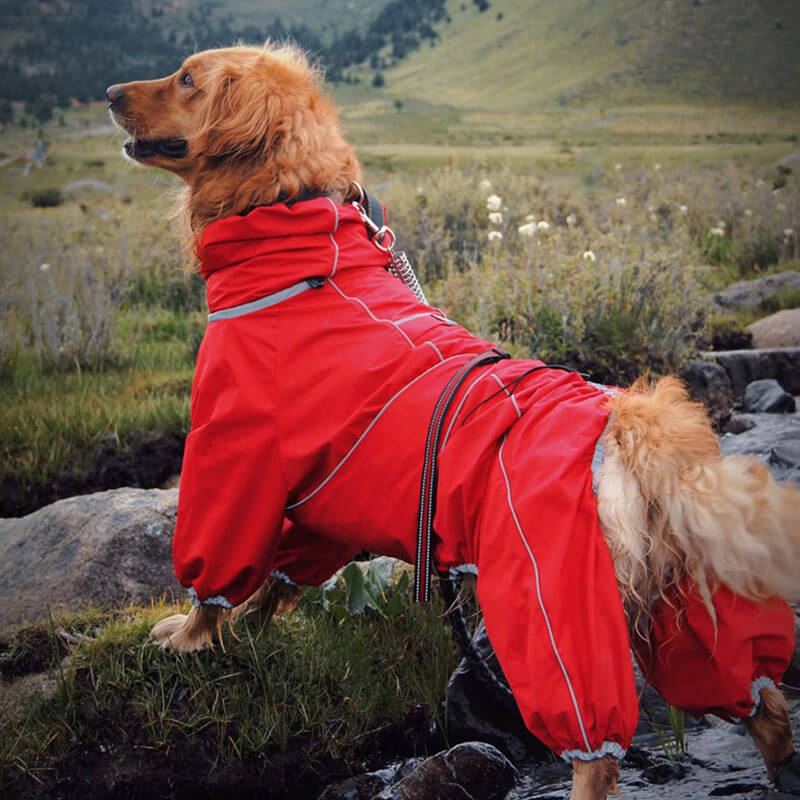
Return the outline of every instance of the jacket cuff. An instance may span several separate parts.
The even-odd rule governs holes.
[[[216,596],[207,598],[204,600],[199,600],[193,587],[190,587],[187,591],[192,605],[196,607],[203,606],[220,606],[227,609],[232,609],[233,605],[223,596]]]
[[[271,578],[280,580],[287,585],[292,588],[297,588],[297,583],[290,578],[287,574],[279,570],[273,570],[270,574]]]
[[[751,684],[750,691],[753,702],[753,706],[747,717],[753,717],[757,712],[761,704],[761,700],[760,691],[765,688],[776,688],[775,682],[771,679],[767,677],[760,677],[753,680]]]
[[[591,761],[602,758],[609,755],[613,756],[619,760],[623,759],[626,753],[626,749],[616,742],[608,741],[604,741],[598,749],[592,751],[574,750],[564,750],[561,754],[561,758],[570,763],[575,759],[582,761]]]

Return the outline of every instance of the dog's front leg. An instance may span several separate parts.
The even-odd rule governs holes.
[[[220,628],[224,619],[231,617],[229,610],[217,606],[198,606],[192,608],[188,615],[176,614],[159,621],[151,630],[150,637],[168,651],[181,652],[196,652],[212,644],[214,632]]]
[[[743,721],[765,762],[770,779],[774,779],[775,769],[780,763],[786,760],[794,753],[791,726],[786,698],[779,689],[767,687],[760,690],[761,703],[756,713],[751,717]]]
[[[617,781],[619,777],[619,760],[611,756],[604,757],[590,761],[573,760],[573,782],[570,800],[605,800],[610,793],[619,796],[617,788]]]

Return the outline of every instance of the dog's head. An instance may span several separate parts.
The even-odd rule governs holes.
[[[333,106],[321,92],[321,76],[297,47],[267,45],[262,48],[239,46],[193,54],[172,75],[156,80],[116,84],[106,90],[113,120],[131,137],[124,144],[126,156],[142,164],[172,171],[189,184],[186,206],[192,229],[196,234],[211,220],[243,212],[255,206],[322,195],[343,199],[353,181],[359,179],[359,166],[351,149],[342,138]]]

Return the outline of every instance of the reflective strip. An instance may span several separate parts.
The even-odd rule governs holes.
[[[496,374],[491,374],[500,387],[511,400],[514,406],[518,416],[518,418],[521,418],[522,414],[515,397],[508,389],[502,381]]]
[[[498,453],[499,464],[502,472],[507,491],[507,501],[516,528],[533,566],[539,607],[547,628],[551,646],[565,680],[572,702],[580,730],[584,740],[587,755],[597,751],[592,751],[585,729],[571,681],[556,645],[554,635],[548,615],[544,605],[541,590],[539,570],[537,562],[530,546],[524,534],[513,503],[509,478],[503,460],[503,451],[508,435],[504,434]],[[586,755],[585,758],[594,758],[600,756]]]
[[[313,288],[311,283],[306,279],[284,289],[251,302],[213,312],[208,315],[208,322],[220,321],[242,316],[271,307],[307,290]]]
[[[398,324],[391,320],[377,318],[369,308],[360,298],[346,295],[335,283],[330,277],[328,281],[343,298],[360,304],[374,321],[388,324],[394,327],[412,349],[414,346],[410,339]]]
[[[393,402],[412,386],[431,372],[446,363],[455,359],[472,357],[477,354],[457,354],[437,363],[430,367],[408,383],[393,395],[375,416],[350,449],[323,481],[312,491],[300,500],[290,505],[286,505],[286,510],[291,510],[305,503],[321,490],[334,476],[352,455],[370,431]]]
[[[425,341],[423,344],[430,345],[436,353],[440,361],[444,361],[444,358],[441,353],[439,349],[433,342],[429,341]]]
[[[615,742],[609,741],[604,741],[598,749],[593,751],[567,750],[562,751],[561,757],[569,763],[575,759],[582,761],[591,761],[610,755],[620,760],[625,757],[626,751],[622,746]]]
[[[332,269],[328,277],[332,277],[336,272],[339,256],[339,247],[333,235],[337,232],[339,224],[339,214],[338,207],[331,198],[327,197],[327,199],[333,208],[335,216],[335,222],[333,231],[328,234],[334,246],[334,260]]]

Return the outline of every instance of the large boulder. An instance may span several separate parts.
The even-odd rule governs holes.
[[[752,280],[739,281],[730,285],[713,297],[714,302],[721,307],[744,307],[755,308],[774,295],[786,289],[800,289],[800,272],[792,271],[784,271]]]
[[[710,351],[701,354],[704,359],[715,362],[724,368],[730,380],[734,396],[742,395],[747,385],[756,380],[771,378],[777,380],[788,393],[795,395],[800,394],[800,348],[744,350],[718,352]]]
[[[143,603],[168,591],[181,598],[183,591],[172,572],[171,543],[177,511],[178,490],[146,490],[125,488],[62,500],[22,518],[0,520],[0,636],[6,636],[22,623],[43,618],[52,610],[80,608],[90,603],[119,604],[130,601]]]
[[[752,336],[754,348],[800,348],[800,308],[783,310],[752,323],[747,329]]]

